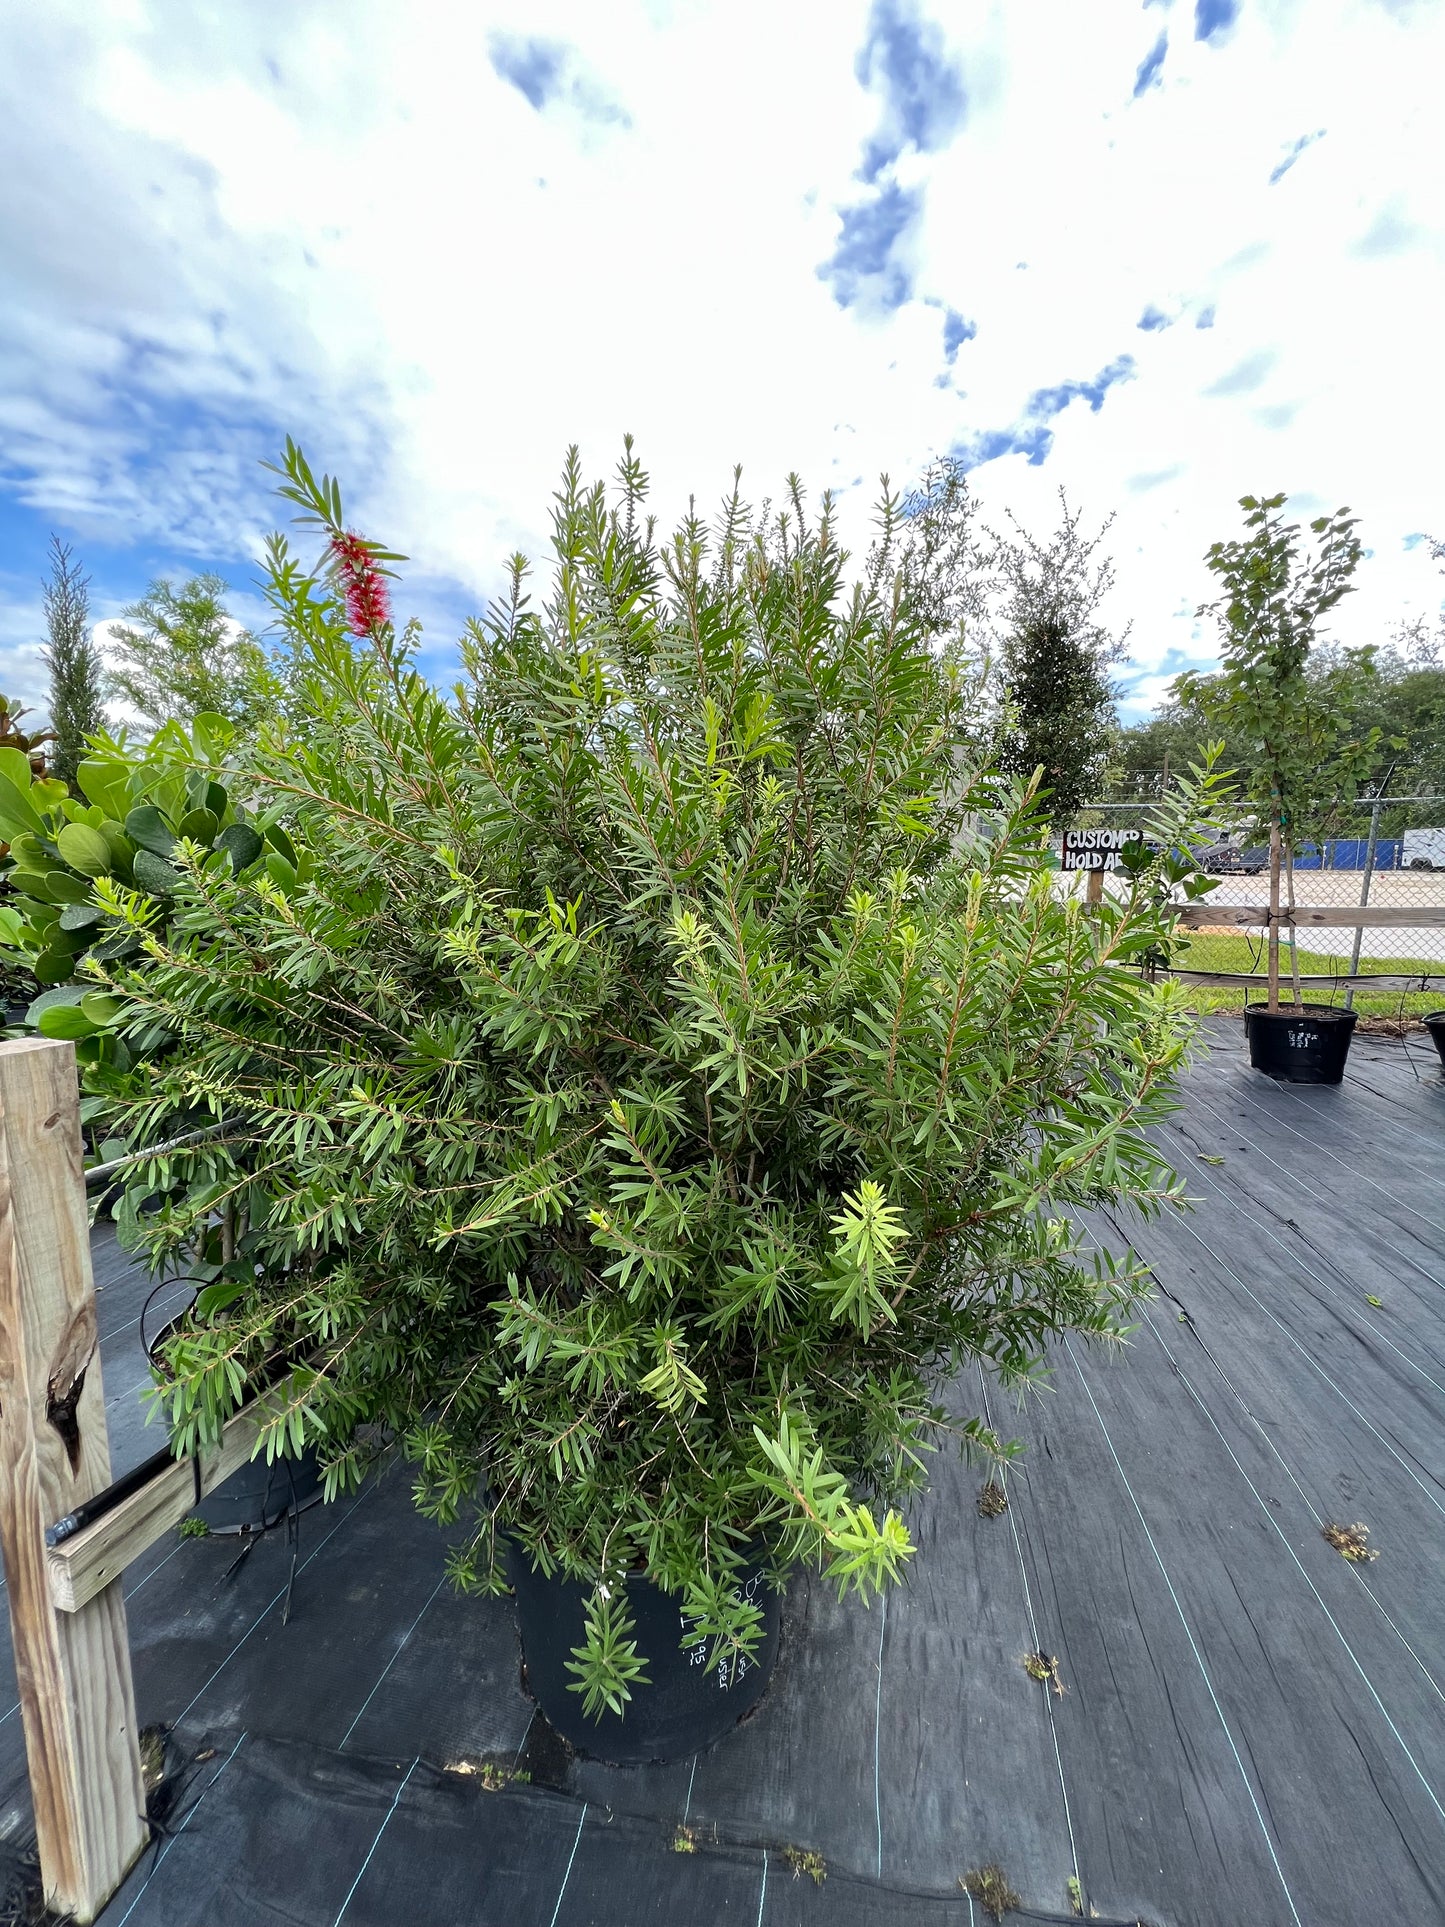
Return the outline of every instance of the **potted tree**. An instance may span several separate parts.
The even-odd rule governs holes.
[[[1362,737],[1351,734],[1361,681],[1372,674],[1372,650],[1338,651],[1328,664],[1311,661],[1323,618],[1350,590],[1362,547],[1347,509],[1310,522],[1314,550],[1302,549],[1300,526],[1283,520],[1284,495],[1241,498],[1247,536],[1213,545],[1206,558],[1224,593],[1198,611],[1215,615],[1225,639],[1218,673],[1185,675],[1175,685],[1180,700],[1195,704],[1244,757],[1241,794],[1269,834],[1268,1001],[1246,1007],[1246,1020],[1252,1066],[1280,1079],[1317,1084],[1341,1081],[1356,1013],[1304,1001],[1293,934],[1295,899],[1294,857],[1304,837],[1326,835],[1330,815],[1351,800],[1379,739],[1378,729]],[[1293,1000],[1280,1001],[1280,934],[1290,922]]]
[[[117,1132],[205,1111],[226,1118],[239,1237],[172,1353],[167,1398],[191,1432],[213,1433],[284,1342],[293,1366],[269,1391],[272,1431],[322,1443],[330,1492],[356,1484],[374,1454],[398,1443],[416,1469],[418,1504],[438,1521],[463,1523],[449,1565],[462,1586],[516,1592],[527,1677],[550,1719],[580,1743],[614,1760],[665,1757],[715,1738],[761,1691],[777,1635],[777,1599],[799,1562],[866,1602],[896,1580],[913,1553],[906,1517],[936,1446],[1007,1449],[979,1419],[949,1419],[939,1388],[970,1359],[1017,1385],[1037,1375],[1055,1333],[1115,1338],[1143,1281],[1131,1263],[1081,1251],[1070,1210],[1109,1202],[1152,1211],[1180,1190],[1149,1130],[1166,1112],[1189,1032],[1177,991],[1123,966],[1168,939],[1168,896],[1142,876],[1095,917],[1054,889],[1046,826],[1028,783],[1004,785],[973,766],[974,695],[946,595],[929,572],[950,498],[883,504],[878,539],[851,586],[830,507],[750,513],[734,491],[711,526],[691,513],[659,543],[630,447],[611,497],[569,461],[556,502],[552,583],[539,605],[517,558],[504,597],[463,638],[464,676],[449,696],[429,685],[389,614],[389,555],[345,527],[337,487],[288,446],[283,487],[324,544],[316,570],[273,540],[269,591],[293,652],[292,710],[230,761],[228,792],[284,812],[297,864],[240,868],[182,839],[163,931],[143,879],[100,878],[94,900],[140,951],[89,965],[118,1003],[131,1057],[88,1068],[89,1101]],[[191,1197],[133,1219],[133,1242],[157,1261],[195,1237],[216,1204],[214,1150]],[[1201,810],[1190,793],[1156,839],[1169,853]]]

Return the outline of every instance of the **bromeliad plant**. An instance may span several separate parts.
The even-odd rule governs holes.
[[[502,1543],[592,1586],[587,1640],[574,1669],[590,1708],[621,1707],[641,1675],[619,1579],[639,1571],[678,1595],[694,1640],[747,1651],[760,1632],[737,1578],[760,1549],[777,1581],[799,1560],[867,1598],[896,1578],[912,1551],[903,1511],[940,1439],[1006,1450],[979,1421],[951,1422],[940,1389],[970,1359],[1017,1385],[1033,1378],[1055,1333],[1116,1336],[1141,1283],[1130,1265],[1080,1251],[1070,1211],[1103,1202],[1156,1209],[1178,1186],[1147,1132],[1166,1110],[1187,1034],[1173,993],[1124,966],[1167,938],[1169,912],[1147,880],[1096,915],[1055,889],[1044,823],[1027,785],[1006,787],[967,766],[972,694],[957,638],[941,634],[908,518],[885,497],[877,541],[852,587],[829,505],[813,520],[795,486],[782,513],[752,515],[734,492],[711,527],[690,514],[663,544],[642,512],[645,478],[628,449],[615,499],[568,464],[556,502],[553,582],[539,607],[516,558],[506,598],[464,638],[465,674],[449,700],[428,684],[389,618],[382,552],[345,529],[338,490],[288,447],[283,490],[325,539],[327,569],[311,573],[275,538],[269,591],[293,652],[306,728],[266,736],[230,780],[282,808],[305,873],[232,868],[182,841],[164,932],[143,891],[112,883],[104,912],[142,954],[91,967],[125,1006],[136,1062],[92,1071],[91,1103],[138,1144],[207,1112],[227,1123],[226,1141],[166,1162],[167,1202],[136,1233],[157,1265],[188,1252],[226,1206],[239,1212],[237,1256],[214,1267],[189,1331],[171,1347],[168,1397],[180,1444],[214,1432],[278,1351],[296,1361],[272,1398],[272,1439],[322,1440],[331,1491],[355,1483],[379,1441],[400,1440],[428,1515],[469,1524],[450,1561],[462,1584],[500,1589]]]

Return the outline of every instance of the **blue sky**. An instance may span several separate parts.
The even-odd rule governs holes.
[[[1240,493],[1286,487],[1304,515],[1351,503],[1371,552],[1338,629],[1373,641],[1441,597],[1419,531],[1445,532],[1438,454],[1445,432],[1438,338],[1445,274],[1442,0],[1055,0],[928,7],[899,0],[629,0],[397,6],[394,0],[264,0],[201,10],[187,0],[10,0],[0,33],[0,689],[41,702],[39,578],[50,531],[72,540],[93,575],[96,618],[112,617],[155,574],[214,568],[234,583],[237,613],[260,619],[253,583],[262,534],[278,516],[260,464],[289,432],[342,479],[355,522],[413,556],[401,605],[424,619],[431,667],[445,670],[460,621],[495,589],[510,549],[543,550],[549,496],[567,443],[603,471],[633,431],[663,515],[721,494],[736,460],[755,495],[775,494],[789,469],[835,491],[858,542],[881,470],[902,486],[935,454],[962,455],[990,520],[1050,527],[1061,484],[1094,522],[1114,511],[1115,622],[1131,622],[1130,706],[1148,705],[1178,668],[1210,657],[1203,550],[1235,527]]]

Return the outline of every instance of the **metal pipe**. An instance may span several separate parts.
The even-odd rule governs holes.
[[[1375,867],[1381,809],[1386,799],[1378,797],[1373,800],[1364,872],[1359,905],[1364,908],[1368,904],[1372,877]],[[1351,953],[1350,976],[1358,974],[1364,925],[1356,929]],[[1345,1006],[1346,1010],[1353,1009],[1354,985],[1346,991]]]

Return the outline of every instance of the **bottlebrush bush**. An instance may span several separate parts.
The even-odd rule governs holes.
[[[282,1348],[293,1366],[271,1397],[273,1441],[323,1440],[332,1491],[355,1482],[378,1443],[397,1438],[415,1466],[422,1510],[469,1527],[451,1558],[459,1582],[501,1587],[500,1539],[595,1588],[576,1684],[592,1708],[622,1705],[641,1676],[617,1579],[638,1570],[678,1595],[694,1640],[747,1651],[760,1628],[736,1581],[760,1546],[777,1581],[799,1560],[868,1597],[895,1578],[912,1551],[903,1515],[945,1433],[940,1387],[974,1358],[1008,1382],[1034,1375],[1054,1334],[1114,1335],[1140,1287],[1131,1267],[1081,1252],[1069,1210],[1103,1203],[1155,1209],[1178,1185],[1146,1131],[1167,1111],[1187,1032],[1172,995],[1123,966],[1168,940],[1161,859],[1095,915],[1059,892],[1034,802],[971,766],[975,694],[958,638],[936,635],[944,554],[928,505],[885,502],[877,543],[851,586],[830,513],[751,514],[734,494],[711,526],[689,515],[664,544],[641,514],[645,479],[629,452],[614,499],[568,464],[556,502],[552,583],[537,606],[518,558],[505,601],[467,629],[463,679],[449,697],[429,685],[388,619],[386,553],[345,530],[338,490],[288,447],[283,490],[326,537],[326,571],[312,575],[274,538],[269,592],[292,649],[306,725],[265,735],[226,780],[284,810],[299,866],[235,870],[182,841],[164,931],[147,896],[112,877],[97,888],[110,922],[140,938],[139,956],[90,967],[125,1004],[135,1063],[90,1071],[90,1103],[105,1128],[145,1144],[213,1115],[225,1136],[143,1168],[132,1188],[166,1196],[135,1232],[156,1265],[216,1250],[217,1214],[237,1214],[236,1257],[212,1266],[166,1391],[179,1445],[212,1435]],[[1159,836],[1171,850],[1214,779],[1206,777]],[[1000,1446],[976,1419],[964,1442]]]

